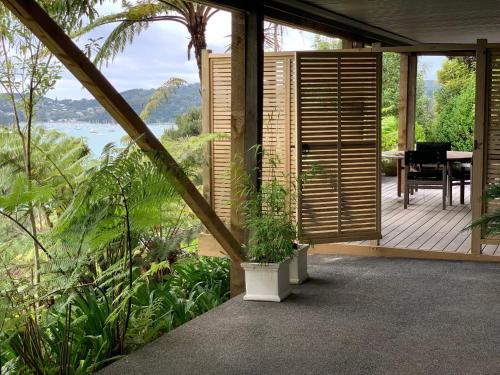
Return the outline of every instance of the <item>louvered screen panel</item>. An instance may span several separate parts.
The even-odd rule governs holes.
[[[292,124],[291,114],[292,110],[291,95],[291,67],[292,57],[276,56],[268,56],[264,58],[264,100],[263,143],[264,157],[262,163],[262,179],[265,181],[271,177],[272,169],[270,163],[270,156],[276,155],[279,162],[278,167],[274,171],[279,179],[286,185],[290,187],[291,179],[291,135],[290,135]]]
[[[295,175],[294,136],[295,121],[294,110],[294,77],[293,73],[294,57],[293,53],[266,53],[264,60],[264,93],[263,146],[264,152],[276,153],[280,160],[280,167],[277,172],[287,184],[293,181]],[[228,224],[230,219],[230,206],[231,128],[230,124],[231,110],[231,62],[230,55],[210,54],[209,58],[210,74],[210,105],[211,131],[215,133],[221,133],[226,135],[225,139],[212,141],[211,150],[211,195],[210,200],[217,214]],[[270,172],[269,164],[264,157],[263,168],[263,179],[268,179]]]
[[[212,142],[212,149],[211,162],[212,174],[211,202],[215,211],[222,220],[229,224],[230,214],[230,163],[231,143],[230,139],[231,127],[231,60],[229,56],[223,57],[209,58],[210,69],[211,129],[213,133],[220,133],[225,135],[223,139],[218,139]]]
[[[286,88],[286,79],[290,78],[285,76],[285,66],[286,62],[283,58],[277,57],[268,57],[264,59],[263,112],[263,148],[264,152],[262,176],[263,180],[267,180],[270,178],[272,171],[269,159],[272,155],[276,155],[279,161],[274,171],[282,182],[286,183],[289,177],[289,173],[285,169],[286,158],[290,151],[290,144],[287,140],[287,135],[289,132],[289,123],[286,122],[286,99],[287,95]]]
[[[380,54],[324,52],[297,53],[297,89],[298,143],[301,153],[298,163],[298,169],[305,179],[299,198],[299,234],[301,238],[319,243],[380,238],[380,180],[379,176],[380,100],[380,73],[381,63]]]
[[[340,117],[341,121],[340,132],[341,138],[340,151],[341,187],[340,191],[341,203],[341,234],[355,235],[364,231],[372,233],[377,231],[377,202],[378,170],[377,166],[378,122],[378,90],[378,57],[353,57],[345,56],[340,58],[341,63],[339,89],[341,108]]]
[[[486,136],[487,144],[485,166],[486,164],[486,184],[496,184],[500,183],[500,51],[490,51],[489,56],[487,112],[487,123]],[[488,201],[486,207],[486,212],[500,209],[500,200]]]

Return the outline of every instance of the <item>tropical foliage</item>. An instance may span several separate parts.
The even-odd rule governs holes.
[[[40,168],[44,183],[29,186],[21,173],[15,181],[3,180],[3,194],[0,200],[0,212],[4,218],[0,223],[0,230],[11,237],[1,243],[2,278],[0,284],[3,372],[67,373],[86,373],[94,370],[222,302],[229,297],[228,261],[199,258],[195,254],[199,222],[187,207],[170,182],[133,143],[124,149],[108,145],[99,160],[90,160],[71,150],[64,153],[58,146],[81,142],[51,131],[50,137],[57,145],[40,145]],[[46,209],[52,225],[39,226],[36,238],[30,227],[26,225],[23,213],[28,204]],[[43,253],[40,257],[40,278],[36,289],[31,288],[33,266],[27,261],[31,256],[31,242],[35,239]],[[199,157],[185,155],[177,159],[190,175],[197,174]],[[183,154],[200,152],[195,139],[184,139]],[[60,165],[57,169],[50,161],[56,151]],[[9,131],[4,131],[4,138],[13,137]],[[10,163],[0,169],[10,168]]]
[[[181,115],[177,116],[175,121],[176,129],[169,131],[169,136],[175,139],[186,137],[195,136],[200,135],[202,131],[202,116],[200,107],[191,107],[188,111]]]
[[[41,277],[41,253],[46,251],[41,244],[38,233],[42,230],[44,224],[50,226],[50,212],[42,200],[37,200],[35,192],[41,184],[45,187],[47,181],[41,180],[40,173],[44,177],[42,172],[34,170],[39,167],[34,165],[36,152],[43,154],[51,166],[71,189],[71,184],[67,176],[59,166],[55,156],[49,157],[46,151],[38,145],[40,141],[34,132],[37,105],[47,92],[53,87],[60,74],[60,64],[56,63],[53,56],[39,40],[14,16],[0,5],[0,84],[2,91],[9,100],[14,117],[11,128],[17,140],[8,137],[8,143],[17,151],[7,156],[1,163],[6,164],[12,175],[10,180],[14,188],[4,187],[4,195],[14,194],[13,199],[18,199],[19,203],[6,205],[2,213],[3,217],[14,223],[25,232],[29,233],[32,241],[32,278],[33,292],[38,296]],[[95,15],[94,1],[85,2],[56,0],[58,1],[42,1],[41,4],[50,15],[67,30],[80,26],[84,17],[92,19]],[[56,180],[48,177],[51,184]],[[61,193],[60,189],[55,192]]]
[[[341,48],[341,41],[340,39],[332,38],[327,37],[316,34],[315,34],[313,39],[312,48],[315,50],[328,50],[337,49]]]
[[[433,141],[442,141],[451,142],[453,149],[473,151],[473,133],[475,113],[475,62],[467,59],[459,58],[452,58],[445,61],[438,74],[438,79],[440,84],[440,88],[435,94],[435,107],[436,117],[428,131],[427,138]]]
[[[493,184],[487,185],[485,193],[483,198],[486,202],[486,204],[490,206],[487,212],[477,220],[473,221],[470,227],[472,228],[477,227],[481,228],[482,235],[484,238],[491,237],[497,237],[500,233],[500,210],[498,207],[498,201],[500,198],[500,183]]]
[[[92,158],[85,142],[36,126],[36,118],[41,101],[59,78],[60,66],[30,32],[2,8],[0,83],[14,115],[10,125],[0,128],[0,271],[0,361],[2,373],[73,374],[90,373],[171,329],[227,300],[229,291],[229,261],[203,258],[196,255],[196,238],[202,226],[168,180],[130,138],[124,147],[107,145],[99,159]],[[180,126],[178,136],[165,134],[162,141],[190,177],[199,184],[202,161],[201,150],[210,136],[194,136],[197,125]],[[92,8],[76,8],[72,1],[41,2],[53,17],[71,29],[79,27],[84,15],[92,22],[95,14]],[[153,95],[142,116],[147,117],[159,102],[167,98],[185,82],[172,80]],[[178,121],[188,124],[200,122],[194,110]]]
[[[399,112],[399,101],[400,61],[399,54],[395,53],[383,53],[382,92],[382,151],[397,149]],[[425,129],[429,126],[432,116],[432,109],[430,99],[425,95],[424,88],[425,90],[424,77],[425,67],[422,67],[417,73],[416,119],[415,132],[416,141],[425,140]]]

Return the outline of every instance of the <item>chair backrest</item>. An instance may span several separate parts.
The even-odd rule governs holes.
[[[417,142],[416,145],[416,150],[419,151],[429,151],[438,150],[451,151],[451,143],[447,142]]]
[[[414,151],[405,151],[405,166],[413,165],[434,164],[444,166],[446,165],[447,155],[446,150],[442,149],[436,149],[430,150],[421,151],[423,150]]]

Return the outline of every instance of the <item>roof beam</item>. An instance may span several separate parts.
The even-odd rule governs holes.
[[[261,0],[263,7],[264,16],[268,19],[278,22],[285,25],[333,36],[353,40],[357,40],[369,43],[381,43],[387,45],[411,45],[419,43],[414,40],[356,20],[303,1],[297,0]],[[196,1],[229,10],[249,10],[253,2],[249,2],[244,0],[198,0]]]
[[[34,0],[1,0],[7,8],[13,12],[45,45],[90,92],[108,112],[122,127],[132,139],[137,139],[137,144],[168,177],[177,191],[209,231],[217,240],[226,251],[233,261],[241,262],[243,258],[241,245],[227,228],[177,163],[134,110],[71,39]]]
[[[477,46],[476,44],[447,44],[443,43],[433,44],[427,43],[429,44],[420,44],[408,46],[392,46],[380,47],[376,46],[369,48],[360,48],[346,49],[345,52],[384,52],[407,53],[413,53],[419,55],[437,55],[460,56],[475,55]]]

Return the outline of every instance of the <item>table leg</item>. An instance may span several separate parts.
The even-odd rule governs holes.
[[[402,187],[402,178],[403,180],[402,171],[402,159],[397,159],[397,196],[400,197],[401,197]]]
[[[462,164],[461,166],[461,170],[460,183],[460,204],[464,205],[464,199],[465,181],[465,169]]]
[[[448,161],[447,164],[448,182],[448,194],[449,206],[452,206],[452,165],[451,161]]]

